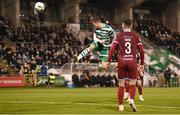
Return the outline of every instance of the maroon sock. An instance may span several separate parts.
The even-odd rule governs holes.
[[[137,86],[138,88],[139,95],[142,95],[142,86],[140,85]]]
[[[129,87],[130,99],[134,99],[135,97],[136,90],[136,86],[134,85],[130,85]]]
[[[118,99],[119,105],[123,104],[124,92],[124,87],[119,86],[118,89]]]
[[[125,84],[126,92],[130,93],[129,92],[129,82],[126,82]]]

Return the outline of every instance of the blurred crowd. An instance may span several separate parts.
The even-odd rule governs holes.
[[[180,57],[180,33],[176,32],[172,32],[168,26],[162,24],[150,19],[138,19],[136,20],[137,24],[136,31],[137,31],[146,37],[153,42],[158,46],[162,46],[167,48],[169,49],[177,55],[179,55]]]
[[[109,75],[105,74],[101,73],[103,74],[98,74],[96,75],[91,73],[87,70],[84,70],[81,75],[79,75],[75,73],[72,76],[72,80],[74,87],[111,87],[118,86],[118,78],[117,80],[116,75]]]
[[[2,41],[4,36],[8,34],[9,30],[8,28],[12,25],[8,19],[8,18],[1,16],[0,17],[0,41]]]
[[[71,30],[67,28],[66,24],[62,24],[61,26],[45,26],[41,25],[40,27],[35,25],[22,25],[19,27],[9,24],[7,19],[3,18],[0,22],[1,26],[0,28],[4,31],[0,34],[1,38],[5,38],[11,40],[10,44],[3,42],[0,43],[0,53],[1,57],[5,59],[11,66],[14,66],[19,72],[23,67],[27,66],[28,68],[28,73],[32,73],[32,70],[36,70],[35,69],[37,65],[42,65],[44,62],[49,68],[56,67],[61,67],[63,64],[72,62],[74,54],[77,54],[82,51],[83,47],[83,46],[87,45],[91,42],[91,38],[85,37],[84,36],[83,42],[76,36],[74,34]],[[83,61],[88,61],[89,57],[88,57]]]
[[[4,67],[0,66],[0,76],[3,75],[8,75],[9,73]]]
[[[0,57],[8,62],[10,65],[15,67],[18,72],[21,70],[27,70],[26,74],[27,73],[31,73],[36,69],[38,64],[39,65],[45,64],[48,68],[52,68],[61,67],[63,64],[72,62],[74,55],[79,53],[92,42],[92,33],[87,30],[81,30],[76,36],[73,31],[67,27],[67,24],[63,24],[58,26],[44,26],[43,24],[39,26],[35,25],[27,25],[23,24],[19,27],[15,26],[5,17],[0,16]],[[176,32],[172,32],[168,27],[149,19],[137,19],[137,25],[136,30],[159,46],[163,46],[167,47],[178,55],[180,52],[180,34]],[[100,61],[94,56],[88,56],[82,61],[87,62],[94,62],[98,63]],[[103,19],[105,23],[111,23],[119,28],[117,21],[106,21],[106,19]],[[84,18],[86,19],[81,19],[81,24],[89,24],[89,18]],[[2,42],[6,39],[12,42],[6,42],[8,41]],[[117,59],[112,59],[115,60]]]

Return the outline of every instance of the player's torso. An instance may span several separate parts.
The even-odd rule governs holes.
[[[100,29],[97,29],[93,32],[95,32],[97,38],[101,40],[105,40],[104,46],[105,46],[109,47],[112,42],[113,37],[112,39],[113,36],[114,38],[114,32],[110,26],[105,24],[105,26],[104,27]]]
[[[119,59],[130,61],[136,61],[136,56],[137,44],[137,40],[135,34],[132,32],[122,32],[120,36],[122,36],[119,38],[121,38],[119,42]]]

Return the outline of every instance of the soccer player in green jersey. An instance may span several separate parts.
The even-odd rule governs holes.
[[[90,20],[92,21],[91,22],[94,28],[93,41],[90,46],[81,52],[77,58],[77,61],[81,60],[82,58],[87,56],[89,52],[99,52],[99,56],[101,60],[102,63],[107,61],[109,50],[111,44],[115,36],[115,32],[114,31],[110,26],[106,24],[101,22],[100,18],[94,18]]]

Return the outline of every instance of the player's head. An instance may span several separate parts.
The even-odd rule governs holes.
[[[131,28],[131,24],[132,24],[130,19],[127,19],[123,21],[122,24],[122,29]]]
[[[94,28],[96,29],[101,28],[101,23],[102,25],[101,21],[102,20],[98,17],[94,18],[91,18],[90,21]]]

